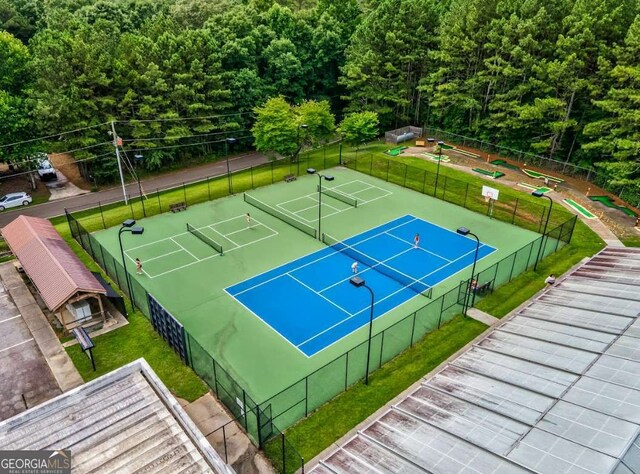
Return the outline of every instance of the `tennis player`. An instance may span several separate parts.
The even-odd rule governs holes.
[[[251,217],[249,212],[246,213],[246,217],[247,227],[249,227],[250,229],[251,225]]]
[[[419,248],[420,236],[417,232],[414,238],[414,249],[418,249]]]
[[[352,273],[357,274],[358,272],[358,262],[356,261],[354,261],[351,266],[352,272]]]
[[[136,257],[135,261],[136,267],[136,271],[139,275],[143,274],[142,267],[142,263],[140,259]]]

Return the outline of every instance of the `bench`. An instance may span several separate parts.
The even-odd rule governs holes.
[[[492,290],[492,283],[493,282],[489,281],[487,282],[482,284],[473,289],[473,293],[480,295],[484,295],[491,292]]]
[[[284,176],[284,181],[287,182],[291,182],[296,180],[297,179],[296,175],[292,174],[287,174],[289,175]]]
[[[425,140],[416,140],[415,146],[416,145],[418,147],[425,147],[426,145],[426,144]]]
[[[82,350],[87,356],[90,360],[94,371],[96,370],[94,358],[92,354],[92,350],[95,346],[95,345],[88,333],[86,331],[84,327],[76,327],[71,330],[72,335],[78,342]]]
[[[170,204],[170,211],[174,213],[177,212],[184,210],[186,210],[187,206],[185,202],[178,202],[176,203]]]

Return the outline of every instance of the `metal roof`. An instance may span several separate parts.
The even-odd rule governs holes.
[[[79,292],[107,294],[103,287],[70,248],[48,220],[29,216],[20,216],[2,229],[2,235],[27,274],[38,290],[49,310],[56,311],[70,298]]]
[[[58,450],[67,449],[71,450],[72,472],[95,473],[127,472],[204,473],[233,474],[233,470],[226,465],[144,360],[140,359],[136,361],[0,423],[0,450]]]
[[[313,474],[382,472],[485,473],[513,472],[566,473],[640,473],[640,275],[640,249],[608,248],[564,278],[421,384],[406,397],[373,420],[311,470]]]

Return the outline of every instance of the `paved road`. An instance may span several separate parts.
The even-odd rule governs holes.
[[[49,218],[64,214],[65,208],[76,210],[91,208],[97,206],[99,201],[103,204],[118,201],[123,199],[121,186],[115,186],[101,191],[49,202],[31,207],[22,207],[12,211],[7,211],[0,214],[0,227],[4,226],[20,215],[27,215],[36,217]],[[192,181],[226,174],[226,160],[216,162],[159,176],[142,181],[143,188],[149,193],[158,188],[162,189]],[[252,152],[234,157],[229,160],[229,166],[232,171],[243,169],[258,165],[268,161],[267,157],[257,152]],[[125,185],[128,196],[137,196],[139,191],[136,182]]]

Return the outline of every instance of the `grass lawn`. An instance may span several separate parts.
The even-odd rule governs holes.
[[[306,461],[310,460],[373,413],[441,363],[484,331],[488,326],[472,319],[457,316],[439,330],[429,334],[419,342],[386,364],[370,376],[368,386],[363,383],[358,383],[285,432],[287,438]]]
[[[90,361],[83,353],[78,344],[66,349],[85,382],[118,368],[141,357],[145,358],[163,382],[173,394],[190,402],[207,393],[208,387],[192,370],[184,365],[179,357],[164,341],[155,331],[147,319],[141,313],[137,312],[129,315],[129,325],[115,331],[94,338],[95,346],[93,350],[97,370],[93,372]]]
[[[636,235],[638,236],[630,236],[620,237],[620,239],[626,247],[640,247],[640,234]]]

